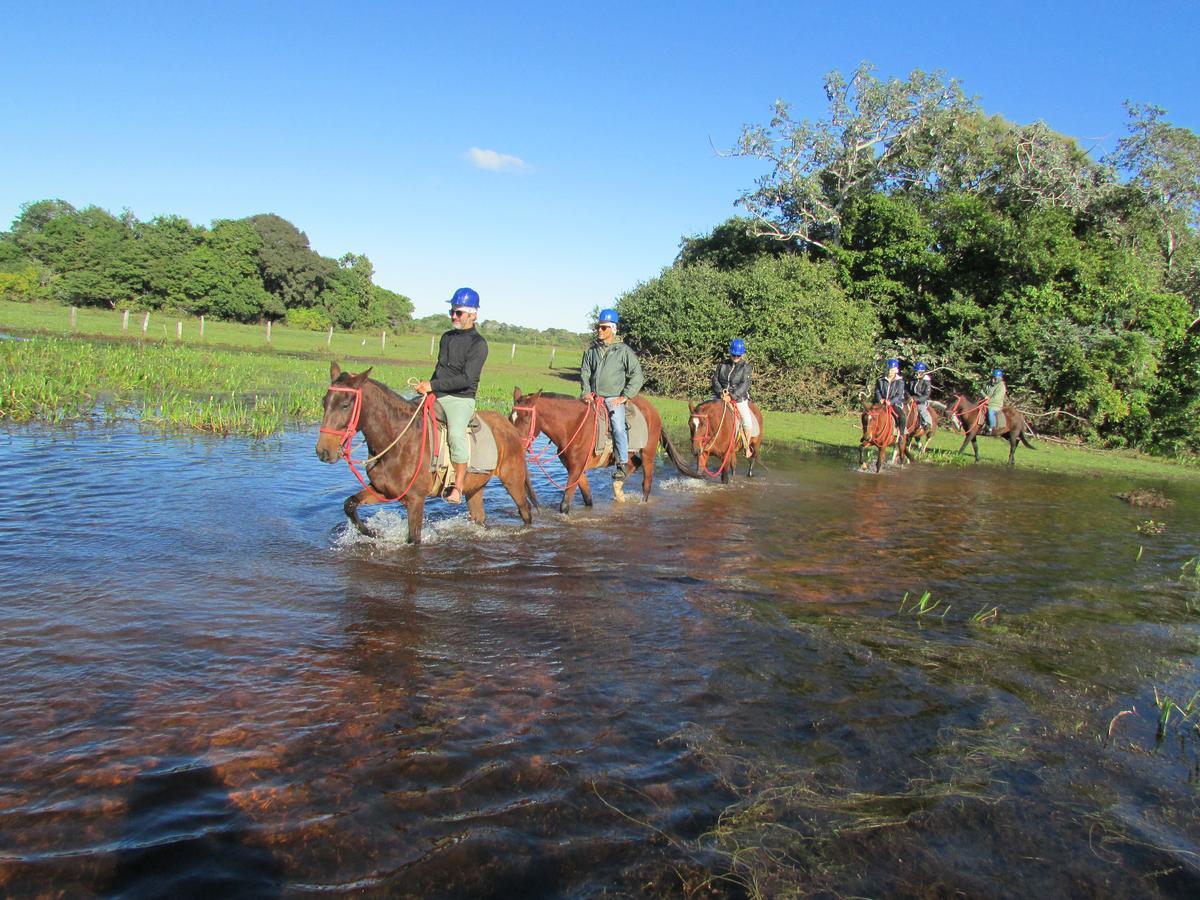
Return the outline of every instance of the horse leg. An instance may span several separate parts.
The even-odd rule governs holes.
[[[967,446],[973,439],[973,433],[969,428],[966,434],[965,433],[964,439],[959,449],[958,453],[964,452]]]
[[[509,466],[510,471],[504,471],[504,465],[497,469],[498,476],[509,495],[515,503],[524,525],[532,525],[532,505],[536,503],[536,497],[531,490],[528,478],[528,472],[522,459],[520,466]]]
[[[344,504],[344,512],[359,532],[365,536],[375,538],[379,536],[378,532],[364,524],[358,515],[357,511],[359,507],[373,505],[381,502],[377,494],[370,490],[365,489],[347,498]]]
[[[585,506],[589,508],[593,507],[593,498],[589,480],[585,470],[580,476],[578,486]]]
[[[977,443],[977,435],[973,433],[970,438],[971,443],[974,453],[974,460],[977,464],[979,460],[978,446]]]
[[[648,502],[651,492],[655,462],[655,449],[658,442],[656,441],[647,448],[644,448],[640,455],[639,453],[643,475],[642,483],[643,495],[643,499]]]
[[[1018,442],[1018,437],[1011,430],[1008,436],[1010,447],[1010,452],[1008,462],[1009,466],[1015,466],[1015,452]]]
[[[404,501],[407,509],[408,527],[408,537],[407,542],[411,544],[421,544],[424,506],[426,497],[422,494],[414,497],[414,492],[410,490]]]
[[[484,507],[483,492],[482,487],[467,495],[467,507],[470,518],[475,524],[484,525],[486,520],[486,513]]]
[[[731,456],[729,459],[729,463],[722,468],[721,475],[721,480],[722,484],[729,484],[731,476],[731,471],[737,464],[736,456]],[[736,453],[736,449],[732,452]]]

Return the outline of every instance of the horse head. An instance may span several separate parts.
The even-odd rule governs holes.
[[[343,372],[337,363],[333,362],[330,369],[331,384],[322,402],[324,412],[315,449],[316,454],[321,461],[334,464],[342,457],[359,428],[362,405],[362,392],[371,372],[370,368],[358,374]]]

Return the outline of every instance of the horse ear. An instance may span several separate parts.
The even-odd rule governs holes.
[[[366,382],[373,367],[371,367],[356,375],[352,375],[349,382],[351,387],[360,388]]]
[[[514,402],[519,400],[522,397],[520,388],[514,385],[513,394],[513,398]]]
[[[688,404],[689,414],[695,414],[696,410],[696,405],[689,401]]]
[[[335,361],[331,362],[330,373],[331,382],[337,380],[342,371],[338,363]]]

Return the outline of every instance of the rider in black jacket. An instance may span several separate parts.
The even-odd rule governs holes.
[[[879,378],[875,386],[874,403],[886,403],[890,405],[894,420],[899,433],[904,434],[904,417],[903,406],[906,395],[904,383],[899,374],[899,359],[888,359],[887,364],[887,374]]]

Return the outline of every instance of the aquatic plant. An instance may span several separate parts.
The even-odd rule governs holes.
[[[909,597],[909,592],[905,593],[901,600],[899,612],[902,614],[906,612],[915,614],[919,617],[931,615],[944,619],[952,606],[946,604],[940,615],[935,616],[942,602],[933,600],[930,592],[926,591],[917,599],[907,606]]]
[[[1200,722],[1196,722],[1197,705],[1200,700],[1200,691],[1196,692],[1186,704],[1182,706],[1164,691],[1161,695],[1156,685],[1153,690],[1155,705],[1159,711],[1156,733],[1156,741],[1161,742],[1164,738],[1172,717],[1173,713],[1177,713],[1182,720],[1190,724],[1200,734]]]
[[[971,624],[987,624],[992,623],[998,620],[998,606],[992,606],[989,610],[986,605],[970,617]]]
[[[1150,489],[1138,489],[1117,494],[1116,497],[1136,507],[1165,508],[1172,506],[1175,502],[1157,491]]]
[[[1157,522],[1152,519],[1148,519],[1135,526],[1138,533],[1154,535],[1160,534],[1164,532],[1167,525],[1163,522]]]

